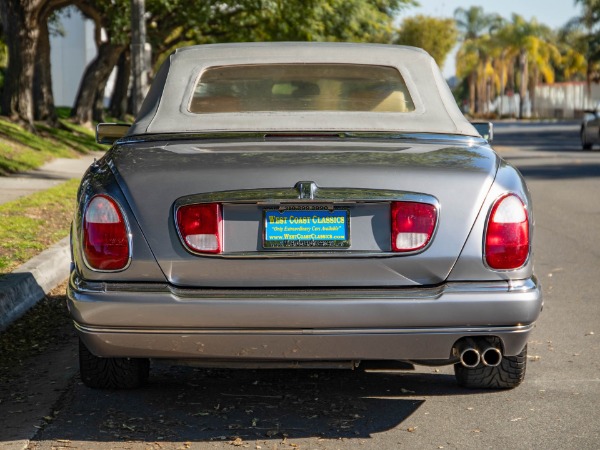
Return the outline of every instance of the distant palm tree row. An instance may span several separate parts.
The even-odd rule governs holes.
[[[468,9],[458,8],[454,13],[457,26],[461,34],[461,45],[457,54],[457,75],[465,84],[464,94],[470,114],[485,115],[490,113],[489,106],[492,100],[507,93],[518,92],[522,100],[528,92],[533,111],[535,103],[535,86],[541,82],[552,83],[558,78],[562,81],[582,80],[593,71],[593,65],[587,54],[587,49],[589,34],[582,30],[580,17],[573,19],[564,28],[557,32],[533,19],[529,21],[514,13],[509,21],[496,14],[486,14],[481,7],[472,7]],[[574,0],[583,4],[593,2],[600,6],[600,0]],[[520,101],[519,117],[523,117],[524,102]]]

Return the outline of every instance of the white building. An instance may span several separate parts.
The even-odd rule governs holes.
[[[56,106],[63,106],[72,107],[78,90],[81,79],[87,64],[95,58],[97,51],[94,36],[94,25],[92,21],[84,18],[77,8],[67,8],[59,13],[61,22],[65,33],[64,36],[50,36],[51,56],[51,64],[53,91]]]

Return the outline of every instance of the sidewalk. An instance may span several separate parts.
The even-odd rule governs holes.
[[[72,178],[80,178],[87,169],[94,159],[98,159],[105,154],[102,152],[93,152],[78,159],[58,158],[47,163],[37,169],[4,177],[0,177],[0,204],[2,204],[33,193],[42,190],[48,189]]]
[[[0,331],[5,328],[43,298],[45,294],[68,277],[70,258],[68,237],[64,239],[25,263],[9,274],[0,277]],[[6,177],[0,177],[0,204],[5,203],[41,190],[44,190],[73,178],[81,178],[84,173],[93,161],[103,156],[104,152],[94,152],[78,159],[70,159],[60,158],[47,163],[38,169]]]

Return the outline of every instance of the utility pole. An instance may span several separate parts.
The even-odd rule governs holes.
[[[148,73],[146,53],[146,36],[145,13],[145,0],[131,0],[131,5],[132,15],[131,19],[132,25],[132,39],[131,50],[132,72],[133,81],[132,86],[132,96],[133,112],[135,116],[139,111],[145,95],[147,91],[148,79]]]

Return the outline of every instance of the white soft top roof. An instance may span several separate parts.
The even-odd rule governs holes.
[[[230,132],[234,131],[255,132],[320,131],[357,132],[441,133],[475,136],[480,135],[461,113],[433,58],[423,50],[411,47],[388,45],[341,43],[258,43],[202,45],[178,49],[165,62],[159,71],[145,100],[129,135],[188,132]],[[190,112],[188,108],[199,76],[207,68],[234,65],[261,64],[290,64],[295,63],[316,64],[320,63],[373,65],[394,67],[398,69],[404,79],[415,106],[414,111],[397,113],[389,112],[319,111],[236,112],[200,114]]]

